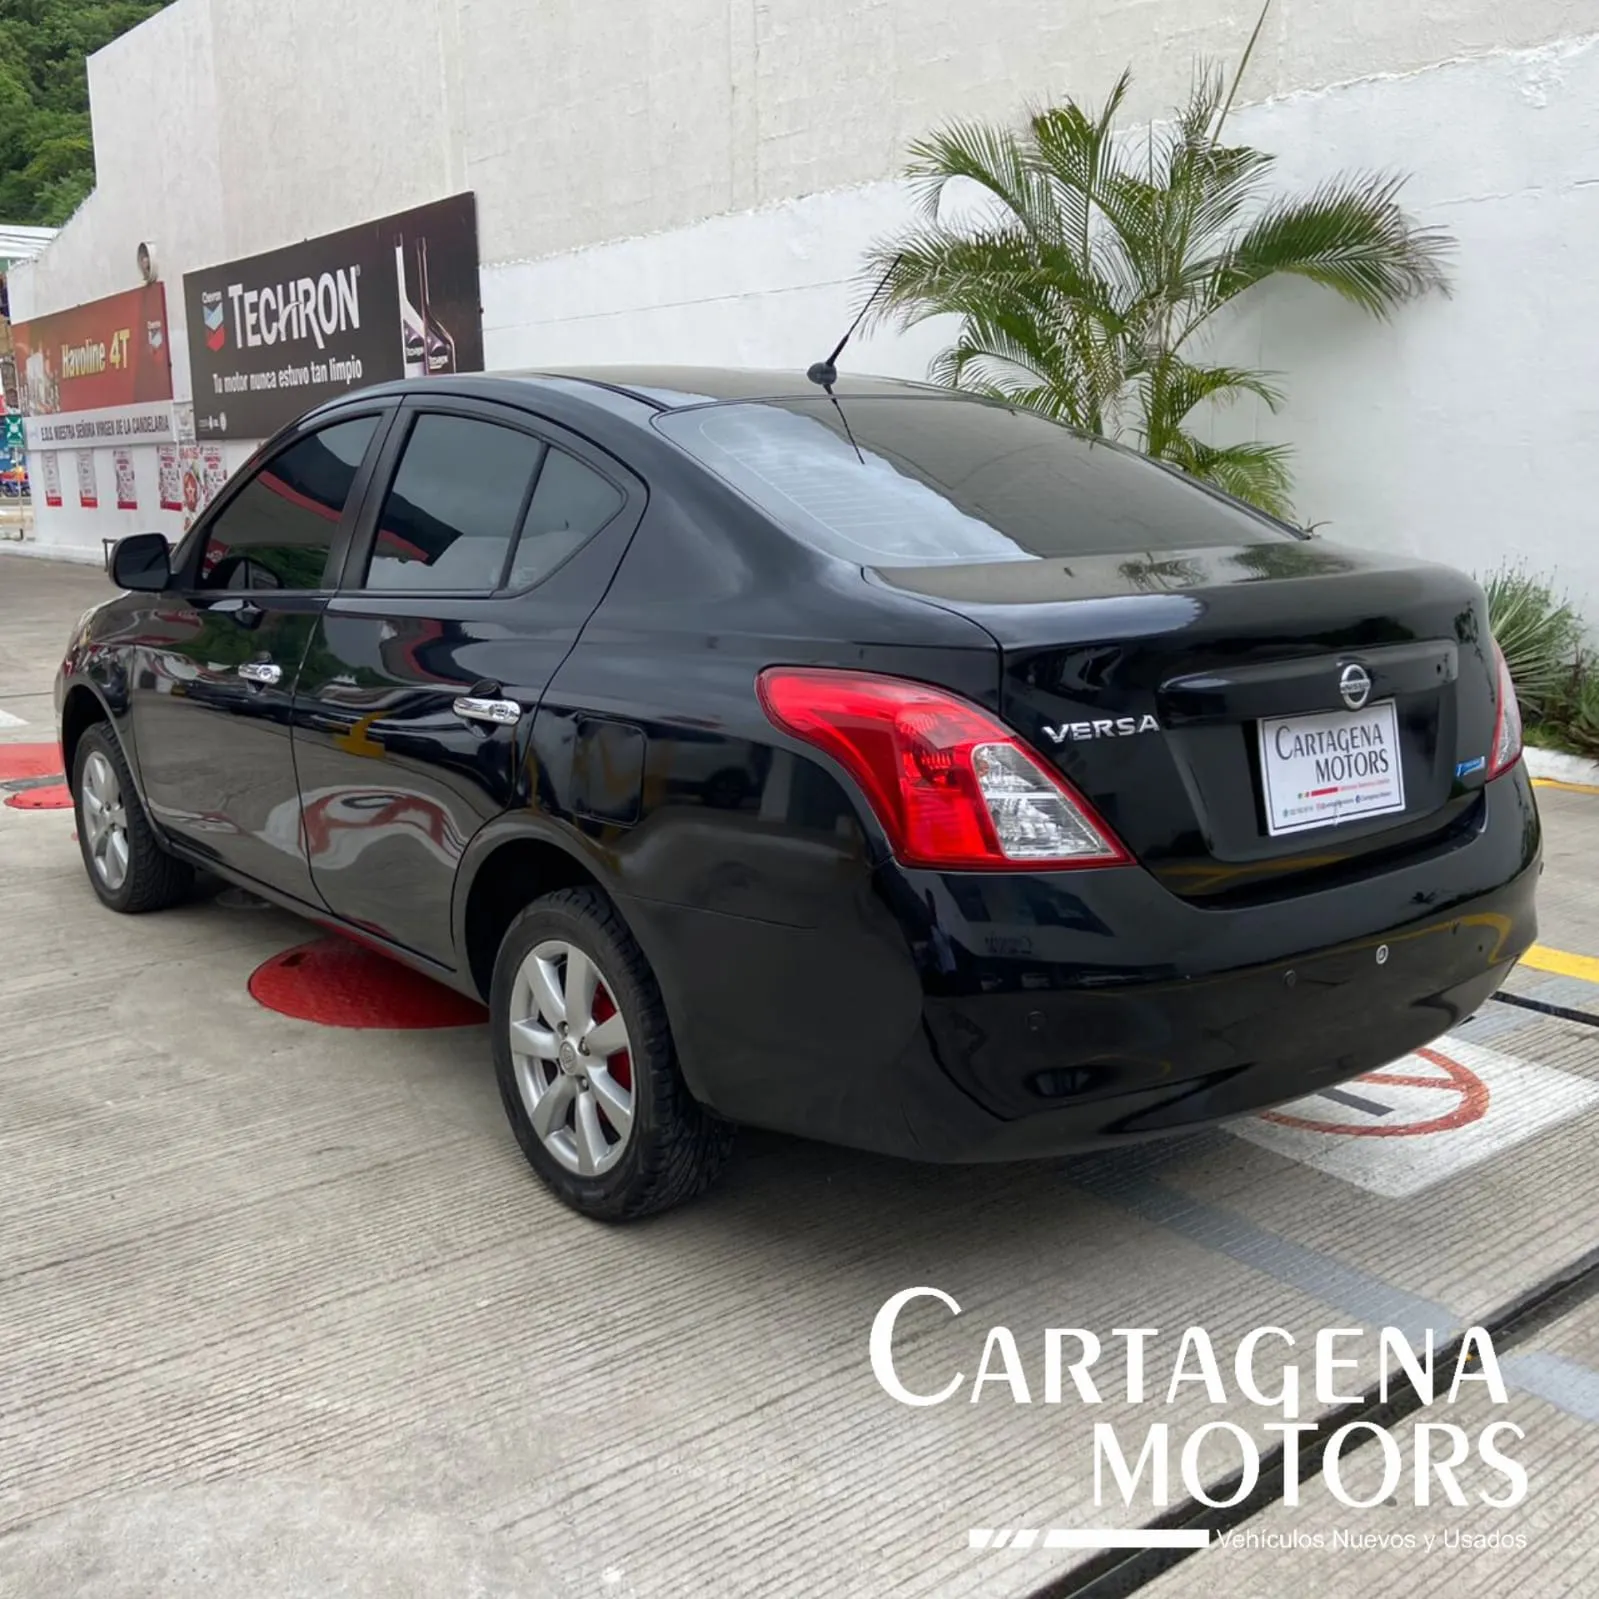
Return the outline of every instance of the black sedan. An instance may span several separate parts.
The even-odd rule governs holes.
[[[373,387],[318,409],[258,451],[174,551],[159,534],[124,539],[112,562],[121,594],[86,617],[70,641],[55,693],[89,883],[111,910],[139,913],[176,902],[201,868],[356,937],[489,1004],[500,1088],[515,1135],[538,1174],[571,1206],[613,1220],[667,1208],[712,1181],[741,1122],[932,1162],[998,1161],[1173,1133],[1323,1090],[1424,1045],[1478,1008],[1533,939],[1541,839],[1515,697],[1477,584],[1450,569],[1307,537],[1136,455],[1008,406],[911,384],[711,369],[468,376]]]

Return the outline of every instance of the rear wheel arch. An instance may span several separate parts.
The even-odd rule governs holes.
[[[468,970],[480,998],[488,1002],[498,951],[508,929],[517,916],[536,900],[559,889],[588,887],[606,891],[596,874],[575,855],[545,837],[511,837],[495,845],[472,868],[461,914],[459,942]]]

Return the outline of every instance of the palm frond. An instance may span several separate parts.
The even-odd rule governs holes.
[[[1183,434],[1179,443],[1162,457],[1192,475],[1284,521],[1292,521],[1291,449],[1284,445],[1250,442],[1217,447]]]
[[[1388,174],[1353,174],[1330,179],[1304,198],[1274,202],[1247,228],[1217,265],[1213,300],[1220,305],[1270,276],[1283,274],[1304,277],[1334,291],[1374,315],[1386,318],[1397,305],[1433,290],[1448,292],[1447,262],[1454,242],[1441,228],[1417,226],[1396,202],[1404,179]]]
[[[1254,396],[1275,412],[1285,397],[1266,372],[1222,365],[1197,366],[1172,355],[1164,357],[1138,378],[1147,448],[1151,454],[1165,456],[1167,441],[1180,434],[1186,417],[1200,404],[1228,405],[1244,395]]]
[[[1062,237],[1073,244],[1082,258],[1088,258],[1096,210],[1104,205],[1107,182],[1115,173],[1118,162],[1113,125],[1132,83],[1130,71],[1123,71],[1096,117],[1072,101],[1033,112],[1029,118],[1027,159],[1037,179],[1047,187],[1062,227]]]
[[[954,122],[910,146],[905,174],[923,222],[937,226],[946,189],[960,179],[979,186],[1014,226],[1027,233],[1049,237],[1059,232],[1059,218],[1051,214],[1055,198],[1034,169],[1022,140],[1012,130],[968,120]]]

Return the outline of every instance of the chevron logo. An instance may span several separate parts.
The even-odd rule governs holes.
[[[212,291],[202,295],[201,305],[203,322],[206,330],[206,344],[211,351],[220,351],[226,343],[225,309],[221,291]]]

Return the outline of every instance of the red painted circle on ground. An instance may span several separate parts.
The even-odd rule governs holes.
[[[1392,1125],[1340,1123],[1309,1119],[1277,1112],[1266,1112],[1262,1118],[1292,1128],[1358,1137],[1405,1137],[1452,1131],[1480,1120],[1489,1108],[1490,1089],[1473,1071],[1432,1048],[1419,1048],[1413,1054],[1444,1071],[1443,1077],[1416,1075],[1388,1067],[1358,1077],[1354,1081],[1375,1086],[1387,1084],[1410,1089],[1432,1090],[1453,1096],[1454,1103],[1434,1117]]]
[[[7,806],[22,810],[70,809],[74,803],[68,787],[63,783],[22,790],[9,795],[5,802]]]
[[[431,1029],[480,1025],[488,1019],[484,1006],[396,962],[343,938],[326,938],[283,951],[259,967],[249,979],[249,991],[260,1004],[282,1014],[326,1026],[378,1029]]]
[[[0,783],[12,780],[64,775],[64,763],[59,745],[54,743],[18,743],[14,744],[0,744]]]

